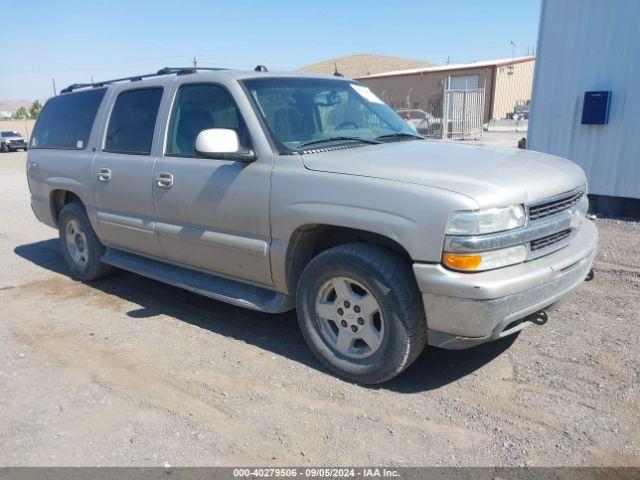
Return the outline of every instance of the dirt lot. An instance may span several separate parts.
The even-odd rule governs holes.
[[[640,465],[640,222],[598,221],[602,242],[594,280],[552,316],[546,326],[528,328],[519,337],[460,352],[430,349],[399,378],[378,388],[365,388],[339,380],[326,372],[305,347],[294,314],[270,315],[242,310],[125,272],[89,285],[73,281],[66,274],[55,231],[36,222],[29,208],[23,153],[0,154],[0,266],[0,465],[336,465]]]

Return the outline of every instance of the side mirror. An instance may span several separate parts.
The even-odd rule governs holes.
[[[195,152],[198,157],[216,159],[229,160],[250,163],[256,160],[256,154],[251,150],[241,150],[237,133],[232,129],[214,128],[201,131],[196,138],[195,147]]]

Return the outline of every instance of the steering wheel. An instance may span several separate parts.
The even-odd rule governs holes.
[[[334,128],[334,132],[335,130],[350,129],[357,129],[359,128],[357,124],[355,122],[351,121],[344,121]]]

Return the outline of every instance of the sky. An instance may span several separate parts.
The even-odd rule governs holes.
[[[515,44],[515,56],[523,56],[536,45],[541,0],[406,0],[402,1],[378,0],[262,0],[207,1],[203,0],[20,0],[0,0],[0,12],[11,4],[12,17],[20,21],[4,21],[0,30],[0,43],[3,59],[0,63],[0,100],[43,99],[52,94],[54,77],[58,91],[68,85],[151,72],[165,66],[190,66],[195,54],[199,65],[251,69],[258,64],[266,65],[270,70],[288,70],[335,57],[364,53],[404,57],[442,64],[512,57],[512,40]]]

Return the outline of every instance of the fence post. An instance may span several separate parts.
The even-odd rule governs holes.
[[[449,112],[449,99],[447,89],[443,84],[443,89],[442,93],[443,97],[442,118],[442,138],[444,139],[448,138],[448,132],[449,124],[448,120]]]

